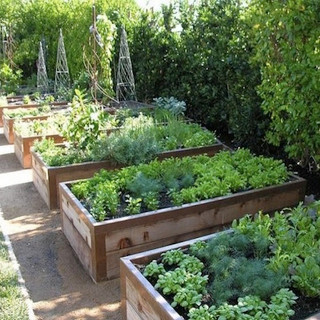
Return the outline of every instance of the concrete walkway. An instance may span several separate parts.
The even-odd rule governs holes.
[[[94,284],[84,271],[74,254],[69,244],[61,231],[60,216],[58,212],[50,212],[34,187],[32,181],[32,169],[23,169],[15,156],[13,145],[9,145],[3,133],[3,128],[0,128],[0,209],[3,213],[4,221],[4,232],[9,236],[20,267],[21,273],[33,304],[33,309],[37,319],[47,320],[52,319],[99,319],[116,320],[121,319],[120,312],[120,299],[119,280],[114,280],[97,284]]]

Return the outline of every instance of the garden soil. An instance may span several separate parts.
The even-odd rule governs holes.
[[[72,250],[61,229],[61,218],[59,212],[50,212],[32,183],[32,170],[22,168],[14,153],[14,145],[9,145],[3,134],[4,129],[0,128],[0,209],[3,213],[5,231],[11,240],[14,252],[20,265],[21,273],[33,304],[33,308],[36,318],[45,320],[56,319],[62,320],[83,319],[99,319],[116,320],[121,319],[120,310],[120,295],[119,280],[106,281],[98,284],[93,283],[90,277],[86,274]]]

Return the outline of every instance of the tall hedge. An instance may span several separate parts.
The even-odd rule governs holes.
[[[189,115],[211,128],[234,135],[235,143],[253,147],[258,146],[257,141],[262,141],[266,120],[260,108],[261,99],[257,95],[255,88],[260,82],[260,75],[258,66],[251,65],[252,50],[249,40],[249,27],[243,17],[243,9],[237,0],[208,0],[192,6],[186,1],[181,1],[174,6],[164,7],[161,14],[145,13],[134,28],[132,39],[133,64],[136,77],[138,96],[143,99],[148,99],[161,95],[168,96],[172,95],[187,102]]]
[[[199,1],[179,0],[157,12],[138,10],[134,0],[96,0],[97,13],[105,14],[118,28],[118,34],[122,24],[127,30],[138,100],[149,101],[158,96],[173,96],[187,102],[189,116],[218,131],[230,134],[237,145],[248,146],[257,151],[265,150],[268,143],[285,148],[289,156],[305,163],[313,156],[317,157],[320,153],[319,121],[320,117],[319,99],[320,31],[320,2],[316,0],[252,0],[249,6],[244,6],[241,0],[205,0]],[[64,30],[65,43],[70,71],[74,81],[85,70],[82,57],[84,46],[88,48],[89,28],[92,23],[91,0],[0,0],[0,23],[14,25],[16,44],[15,61],[27,77],[36,71],[35,65],[39,42],[44,36],[47,46],[48,71],[50,78],[54,76],[57,42],[60,27]],[[115,80],[119,46],[119,36],[115,42],[112,61],[113,76]]]
[[[320,150],[320,44],[319,36],[320,32],[320,2],[316,0],[286,0],[280,1],[254,0],[250,8],[251,18],[255,40],[255,59],[261,68],[262,82],[258,89],[260,95],[263,100],[262,109],[271,117],[271,124],[266,137],[269,142],[277,146],[283,145],[288,153],[289,157],[299,160],[305,165],[313,156],[319,160]]]

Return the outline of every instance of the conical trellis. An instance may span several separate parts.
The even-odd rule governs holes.
[[[1,25],[1,40],[0,51],[0,55],[2,59],[6,60],[10,67],[13,68],[15,65],[13,61],[14,46],[14,42],[12,34],[12,30],[9,26],[9,30],[8,31],[5,25]]]
[[[129,49],[127,41],[127,36],[126,32],[124,28],[122,28],[120,47],[119,59],[117,77],[116,96],[118,101],[132,100],[134,101],[138,100],[136,98],[134,78],[132,70],[132,66],[130,56]]]
[[[60,34],[58,43],[57,56],[56,67],[55,80],[54,91],[56,92],[60,91],[65,92],[67,92],[70,86],[70,77],[69,72],[66,55],[63,37],[62,31],[60,28]]]
[[[49,88],[47,73],[46,68],[43,51],[42,47],[42,43],[40,42],[38,58],[37,65],[37,87],[40,91],[44,93],[48,92],[48,86]]]
[[[7,34],[6,27],[3,25],[1,25],[1,41],[0,54],[2,59],[5,59],[6,57],[6,52],[7,38]]]

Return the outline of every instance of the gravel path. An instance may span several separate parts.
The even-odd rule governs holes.
[[[0,209],[3,213],[5,227],[5,231],[9,236],[31,299],[33,303],[33,308],[37,319],[69,319],[101,319],[114,320],[121,319],[120,312],[120,297],[119,280],[114,280],[97,284],[94,284],[84,271],[73,252],[61,230],[60,215],[56,212],[50,212],[33,185],[32,180],[31,170],[22,168],[14,153],[13,145],[9,145],[3,133],[3,128],[0,128]]]

